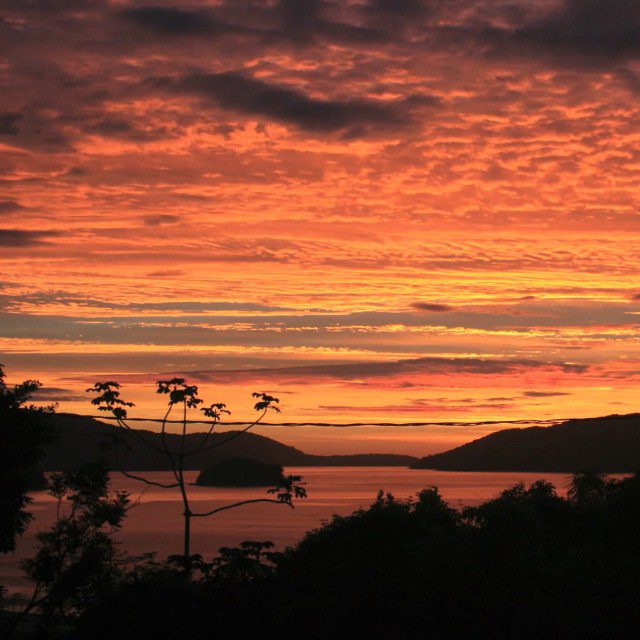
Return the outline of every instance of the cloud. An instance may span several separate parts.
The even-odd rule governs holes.
[[[638,102],[637,11],[631,3],[552,0],[210,0],[206,2],[77,0],[6,0],[0,28],[4,89],[0,98],[0,187],[6,204],[0,226],[31,232],[2,240],[18,249],[1,248],[3,289],[2,345],[41,339],[39,360],[45,364],[57,341],[75,341],[76,357],[92,364],[65,370],[170,370],[217,370],[370,359],[393,362],[403,357],[472,355],[466,362],[442,360],[382,367],[380,375],[360,367],[339,371],[289,370],[276,375],[349,387],[349,397],[325,396],[325,404],[402,404],[403,398],[382,397],[379,388],[424,389],[430,385],[496,386],[482,395],[511,396],[531,409],[546,404],[521,390],[564,390],[562,360],[591,363],[585,386],[636,356],[640,295],[633,303],[640,253],[631,239],[638,234]],[[599,400],[570,372],[573,394]],[[352,401],[355,387],[376,389],[376,396]],[[58,229],[65,239],[47,244],[43,229]],[[548,362],[533,369],[511,358]],[[123,354],[95,357],[100,348]],[[29,270],[16,262],[33,256]]]
[[[439,312],[445,312],[454,310],[454,308],[448,305],[439,303],[416,302],[411,304],[411,307],[420,311]]]
[[[145,275],[152,278],[163,278],[178,277],[186,273],[182,270],[173,269],[175,270],[160,270],[148,272]]]
[[[27,209],[16,201],[10,200],[5,201],[0,201],[0,214],[9,213],[13,213],[19,211]]]
[[[5,309],[18,309],[25,305],[41,306],[45,305],[68,306],[76,306],[99,309],[106,309],[135,312],[151,311],[188,313],[201,314],[211,312],[279,312],[290,311],[289,308],[252,302],[216,301],[208,302],[177,300],[165,302],[136,302],[124,303],[117,301],[86,297],[75,295],[62,291],[52,291],[37,293],[13,294],[4,293],[0,294],[0,299]],[[62,322],[74,322],[80,318],[67,318],[61,315],[56,317]],[[181,272],[166,271],[159,274],[179,275]],[[0,230],[0,246],[2,235],[2,230]]]
[[[14,112],[5,112],[0,114],[0,135],[13,137],[19,135],[18,123],[21,119],[21,114]]]
[[[180,220],[181,216],[174,214],[151,214],[143,217],[143,222],[145,226],[153,227],[167,225],[177,224]]]
[[[291,124],[312,133],[340,133],[343,138],[355,138],[378,132],[405,128],[411,124],[411,118],[399,102],[364,99],[338,100],[311,97],[297,89],[263,81],[238,72],[227,72],[212,74],[193,74],[174,80],[163,78],[152,79],[150,83],[178,95],[194,96],[230,110],[249,115],[262,116],[287,124]],[[423,99],[434,104],[437,100],[427,97]]]
[[[640,53],[640,4],[635,0],[562,0],[546,12],[533,5],[529,14],[522,10],[515,14],[521,20],[510,28],[487,28],[479,32],[496,54],[507,53],[523,57],[535,54],[554,57],[557,62],[571,63],[582,58],[594,62],[609,63],[637,57]]]
[[[374,378],[385,378],[391,376],[426,374],[439,375],[463,374],[478,375],[495,375],[512,373],[535,369],[555,370],[570,373],[582,374],[588,370],[588,365],[558,362],[552,362],[524,359],[500,359],[428,357],[384,362],[372,362],[289,367],[266,369],[215,371],[188,371],[189,377],[220,383],[247,379],[262,380],[279,380],[296,381],[303,384],[313,381],[340,380],[347,381]]]
[[[281,23],[278,32],[281,37],[291,40],[300,46],[308,46],[319,39],[354,45],[370,43],[379,43],[389,39],[385,29],[377,28],[343,20],[332,19],[329,15],[336,7],[334,3],[317,0],[280,0],[274,7],[275,12]]]
[[[287,308],[257,303],[245,302],[215,302],[181,301],[178,300],[166,302],[132,303],[119,307],[134,310],[178,311],[198,313],[212,311],[260,311],[264,312],[287,311]]]
[[[52,231],[36,231],[17,229],[0,228],[0,247],[14,248],[29,247],[45,244],[50,237],[60,235],[56,232]]]
[[[10,9],[23,9],[28,8],[29,11],[46,14],[49,13],[62,13],[69,11],[85,9],[102,4],[102,0],[8,0],[4,0],[3,7]]]
[[[413,19],[429,16],[433,13],[435,2],[432,0],[370,0],[364,5],[364,9],[367,13],[379,16],[385,19],[392,17],[399,17]]]
[[[119,13],[120,17],[150,31],[167,35],[208,35],[216,32],[220,27],[207,10],[185,10],[173,7],[149,6],[126,9]]]
[[[360,406],[348,405],[319,405],[317,409],[340,412],[378,412],[392,415],[396,413],[408,413],[417,414],[451,412],[458,413],[466,413],[484,409],[499,410],[513,409],[515,405],[506,398],[501,398],[499,403],[491,398],[485,401],[477,400],[470,398],[455,399],[443,398],[415,398],[403,404],[369,405]]]
[[[85,124],[79,123],[82,127],[83,131],[89,134],[95,134],[103,137],[119,139],[134,142],[144,142],[157,140],[168,137],[170,134],[167,127],[158,127],[146,128],[138,125],[123,118],[103,117]]]
[[[89,396],[80,394],[69,389],[42,386],[33,393],[33,399],[37,401],[63,402],[64,401],[88,401]]]
[[[523,391],[523,396],[527,397],[538,398],[551,397],[562,396],[566,396],[571,395],[571,393],[565,392],[554,392],[532,391]]]

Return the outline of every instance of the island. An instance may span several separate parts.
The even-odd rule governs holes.
[[[194,484],[201,486],[234,487],[250,487],[273,486],[277,485],[283,477],[283,469],[281,465],[262,462],[251,458],[243,457],[233,457],[220,460],[200,472]]]

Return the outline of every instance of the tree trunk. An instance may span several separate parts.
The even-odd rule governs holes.
[[[184,513],[184,551],[183,549],[184,557],[185,569],[189,575],[191,574],[190,547],[190,539],[191,513],[187,508]]]

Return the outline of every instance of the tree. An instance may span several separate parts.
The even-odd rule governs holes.
[[[43,455],[45,446],[53,440],[55,431],[48,417],[54,410],[54,406],[38,407],[30,403],[32,395],[42,384],[38,381],[28,380],[11,387],[5,383],[6,376],[0,364],[0,552],[6,553],[14,550],[17,538],[23,534],[32,518],[25,509],[31,501],[27,494],[29,477],[34,466]]]
[[[9,638],[30,612],[38,612],[38,638],[51,637],[70,623],[74,617],[83,613],[99,594],[111,587],[121,570],[121,558],[111,534],[120,527],[130,505],[127,492],[115,492],[108,489],[109,475],[104,461],[84,464],[76,469],[51,475],[48,492],[56,499],[56,520],[48,530],[38,533],[37,538],[40,545],[35,556],[22,562],[25,573],[35,584],[30,602],[10,622],[3,638]]]
[[[215,403],[202,408],[203,400],[198,397],[198,386],[187,384],[184,378],[157,381],[157,394],[168,396],[167,409],[161,421],[161,446],[155,445],[127,423],[127,409],[135,405],[120,398],[120,384],[114,381],[98,382],[86,391],[98,394],[92,401],[99,411],[111,413],[120,429],[120,434],[164,455],[168,461],[175,481],[165,484],[125,471],[120,464],[120,471],[128,477],[147,484],[162,488],[178,490],[183,504],[183,561],[185,572],[191,573],[193,557],[191,551],[191,519],[211,516],[217,513],[249,504],[267,502],[294,507],[293,499],[306,497],[306,490],[299,484],[303,478],[294,475],[284,476],[267,492],[276,497],[244,500],[202,512],[194,512],[191,508],[188,489],[184,474],[186,461],[197,453],[202,453],[221,446],[235,439],[255,426],[271,411],[279,412],[278,399],[265,393],[252,393],[253,397],[257,399],[254,408],[260,415],[243,429],[220,441],[211,442],[210,438],[215,428],[220,422],[223,414],[230,414],[224,403]],[[191,450],[187,450],[188,420],[188,411],[198,407],[209,423],[209,428],[202,440]],[[167,426],[174,408],[181,411],[180,446],[172,449],[166,440]],[[118,460],[119,440],[116,436],[113,443],[115,453]]]
[[[267,543],[247,542],[235,549],[222,548],[217,560],[195,564],[193,576],[167,565],[147,566],[130,573],[98,601],[79,624],[78,640],[136,640],[143,637],[165,640],[186,636],[195,640],[279,637],[301,637],[310,640],[365,638],[369,640],[467,638],[598,640],[636,638],[640,618],[640,475],[616,481],[595,509],[586,509],[557,493],[553,485],[543,481],[508,488],[497,497],[462,513],[447,505],[433,486],[406,501],[381,492],[371,507],[346,516],[335,516],[282,554],[272,554]]]
[[[572,474],[568,492],[568,498],[579,505],[587,505],[601,502],[606,497],[607,493],[615,482],[609,479],[606,474],[593,472],[584,472]]]

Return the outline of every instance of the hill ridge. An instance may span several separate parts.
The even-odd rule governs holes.
[[[235,456],[250,457],[263,462],[288,466],[408,466],[417,460],[415,456],[392,454],[319,455],[309,454],[293,446],[286,445],[261,434],[247,432],[224,446],[196,454],[188,459],[188,469],[199,470],[221,459]],[[67,413],[53,414],[53,421],[59,429],[58,442],[47,449],[41,467],[48,471],[70,468],[85,461],[97,458],[101,453],[101,443],[107,441],[109,435],[120,432],[120,428],[94,418]],[[123,450],[120,462],[125,470],[149,471],[170,470],[169,463],[163,454],[149,449],[128,438],[126,451]],[[160,444],[161,433],[146,429],[136,429],[137,433]],[[188,435],[188,448],[194,448],[205,435],[205,431]],[[214,443],[238,432],[236,429],[212,434],[210,442]],[[120,467],[112,452],[103,452],[111,468],[116,470]],[[177,448],[178,434],[167,433],[166,440],[170,449]]]
[[[637,472],[640,468],[640,413],[614,414],[597,418],[572,419],[547,427],[534,426],[521,429],[514,428],[497,431],[445,452],[422,457],[411,468],[459,471],[507,471],[552,472],[600,471],[605,472]]]

